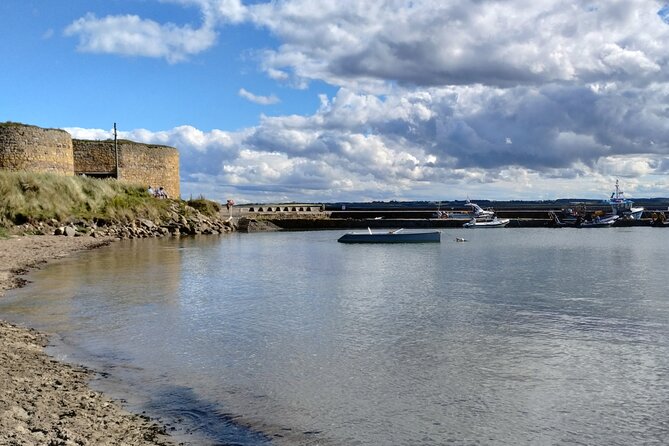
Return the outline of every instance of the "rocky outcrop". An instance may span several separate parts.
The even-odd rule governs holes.
[[[265,232],[278,231],[282,230],[282,228],[269,221],[263,220],[258,220],[251,218],[240,218],[238,222],[238,230],[241,232]]]
[[[218,217],[209,217],[190,207],[181,208],[176,202],[171,207],[167,216],[157,221],[141,218],[126,223],[97,220],[90,221],[80,220],[67,222],[63,224],[55,220],[51,220],[44,222],[26,223],[15,228],[15,232],[25,234],[49,235],[51,234],[72,237],[88,236],[93,237],[105,237],[109,236],[124,239],[206,234],[222,234],[235,231],[239,228],[233,219]]]

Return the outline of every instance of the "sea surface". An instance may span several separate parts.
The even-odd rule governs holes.
[[[175,437],[186,444],[287,445],[621,445],[669,444],[669,230],[636,227],[596,229],[535,229],[527,228],[444,230],[441,244],[405,245],[346,245],[335,242],[344,231],[288,232],[126,241],[53,264],[28,276],[34,283],[0,300],[0,317],[55,334],[49,351],[60,359],[82,363],[100,372],[93,386],[168,425]]]

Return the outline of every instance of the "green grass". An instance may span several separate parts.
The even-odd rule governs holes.
[[[196,199],[191,199],[186,202],[191,207],[196,209],[205,215],[210,217],[219,215],[222,208],[222,206],[218,203],[207,199],[200,197]]]
[[[56,220],[60,223],[80,219],[91,221],[126,222],[139,218],[145,218],[155,221],[159,221],[167,216],[172,205],[176,202],[181,212],[188,212],[185,202],[170,200],[159,200],[149,195],[143,186],[130,184],[110,179],[98,179],[86,177],[58,175],[54,174],[0,171],[0,227],[8,227],[29,222]],[[197,205],[202,208],[215,208],[219,204],[202,199]]]

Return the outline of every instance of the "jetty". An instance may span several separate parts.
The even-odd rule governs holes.
[[[378,203],[274,203],[235,205],[229,212],[235,219],[253,220],[267,222],[286,230],[357,229],[364,228],[460,228],[469,220],[466,218],[450,218],[447,214],[468,211],[464,201],[448,202],[400,202]],[[567,209],[581,207],[586,218],[610,212],[610,206],[601,200],[571,200],[531,202],[475,200],[482,208],[493,208],[498,217],[511,219],[508,228],[555,227],[551,214],[558,214]],[[636,200],[646,208],[640,220],[629,220],[621,219],[615,223],[615,227],[649,226],[668,227],[660,221],[669,221],[669,199]]]

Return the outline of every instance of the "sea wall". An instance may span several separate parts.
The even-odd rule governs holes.
[[[74,161],[71,135],[63,130],[55,129],[46,129],[38,127],[12,123],[0,123],[0,168],[11,170],[23,170],[42,173],[46,172],[67,175],[74,175]]]

